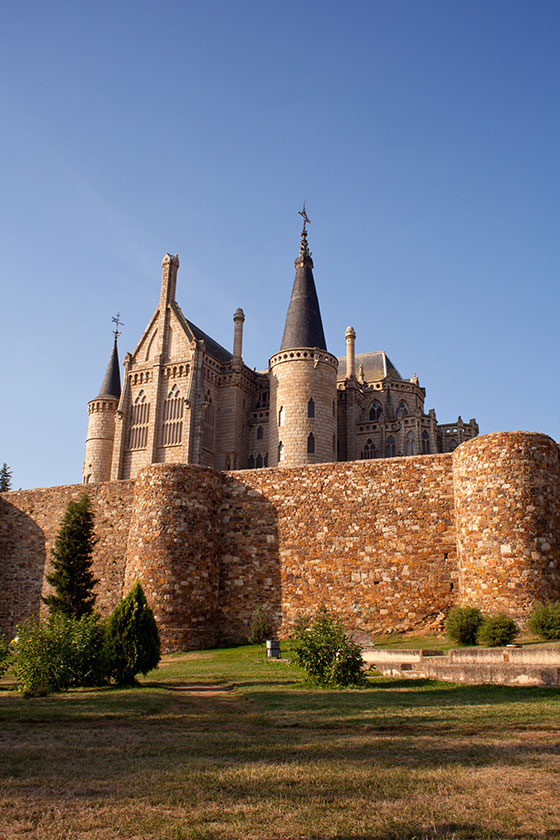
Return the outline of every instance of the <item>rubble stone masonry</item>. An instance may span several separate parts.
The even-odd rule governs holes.
[[[374,632],[423,628],[437,625],[451,606],[468,602],[489,610],[504,610],[523,622],[535,598],[560,597],[560,480],[557,445],[545,435],[518,432],[483,436],[463,444],[452,454],[334,463],[222,473],[206,467],[164,464],[146,467],[135,480],[87,485],[96,517],[97,544],[93,555],[100,611],[107,614],[138,577],[159,622],[164,649],[197,648],[242,640],[256,609],[262,605],[273,618],[275,632],[284,636],[298,613],[312,611],[321,603],[341,613],[348,627]],[[0,631],[10,634],[25,617],[39,612],[51,548],[69,499],[77,499],[85,489],[80,485],[2,494],[0,504]]]

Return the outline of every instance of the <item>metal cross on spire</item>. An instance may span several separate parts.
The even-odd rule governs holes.
[[[307,215],[305,205],[305,200],[303,204],[303,208],[300,212],[299,210],[298,213],[303,219],[303,227],[302,234],[306,234],[306,225],[310,223],[310,220]]]
[[[119,329],[119,326],[124,324],[120,319],[120,312],[118,312],[117,315],[112,317],[112,322],[115,323],[116,327],[113,331],[114,336],[116,341],[121,333]]]

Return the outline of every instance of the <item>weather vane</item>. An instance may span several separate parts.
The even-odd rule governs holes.
[[[120,319],[120,312],[118,312],[117,315],[112,317],[112,322],[115,323],[116,327],[113,331],[114,337],[115,335],[115,341],[121,333],[119,330],[119,326],[124,324]]]
[[[307,215],[305,205],[305,200],[303,204],[303,208],[300,212],[299,210],[298,213],[302,217],[304,221],[302,233],[305,234],[306,232],[306,225],[310,223],[310,220]]]

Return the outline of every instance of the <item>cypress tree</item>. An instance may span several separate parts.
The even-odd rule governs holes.
[[[109,673],[119,685],[134,685],[136,673],[146,674],[158,665],[160,658],[160,642],[158,628],[152,611],[147,602],[140,584],[137,580],[129,593],[114,609],[106,624],[105,649]]]
[[[0,470],[0,492],[8,492],[11,488],[11,484],[12,472],[6,462],[4,462],[2,467]]]
[[[94,535],[94,518],[88,494],[84,494],[77,502],[69,502],[51,554],[53,569],[52,573],[46,576],[46,580],[53,588],[55,592],[42,599],[49,608],[51,615],[59,614],[78,618],[92,613],[96,597],[92,590],[98,581],[94,578],[92,570],[92,552],[96,541]]]

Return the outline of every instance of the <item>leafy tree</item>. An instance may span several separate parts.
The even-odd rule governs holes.
[[[332,617],[324,606],[318,609],[311,627],[306,628],[300,619],[292,644],[292,661],[306,670],[308,676],[312,681],[324,686],[329,685],[345,687],[350,686],[361,686],[365,684],[361,647],[348,637],[340,619]]]
[[[258,644],[263,645],[264,641],[271,637],[271,625],[267,615],[263,607],[261,605],[256,611],[250,624],[247,639],[250,644]]]
[[[473,607],[455,607],[448,614],[445,624],[445,630],[446,634],[451,640],[460,645],[471,646],[475,645],[477,640],[477,634],[483,620],[480,609]]]
[[[537,602],[529,618],[528,623],[529,629],[537,635],[547,640],[560,640],[560,601],[543,603]]]
[[[0,471],[0,492],[8,492],[11,488],[12,471],[11,470],[6,462],[4,462]]]
[[[515,638],[519,635],[519,628],[513,619],[506,615],[498,613],[494,615],[484,617],[479,629],[477,636],[477,640],[480,645],[491,647],[496,647],[511,644]]]
[[[105,640],[105,650],[109,675],[120,685],[134,685],[136,673],[146,674],[158,665],[160,658],[160,642],[158,629],[151,609],[147,603],[140,583],[137,580],[130,592],[115,608],[107,622]]]
[[[53,572],[45,577],[47,581],[54,589],[54,593],[42,599],[48,605],[51,615],[58,614],[78,618],[92,613],[96,597],[92,590],[98,581],[94,578],[92,570],[92,552],[96,541],[94,537],[94,518],[89,497],[86,493],[77,502],[71,501],[68,505],[52,551],[53,565]]]

